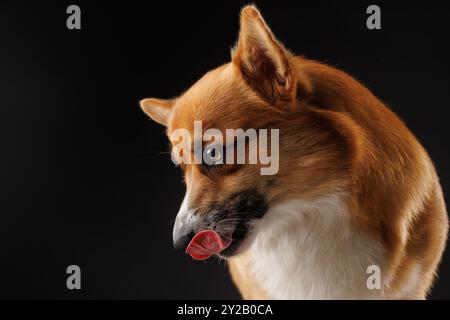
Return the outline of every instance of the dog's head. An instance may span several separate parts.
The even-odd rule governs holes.
[[[196,153],[184,150],[173,153],[173,157],[194,160],[187,163],[178,159],[183,170],[187,191],[176,219],[173,236],[175,247],[185,248],[194,235],[201,230],[214,229],[220,236],[231,240],[231,244],[220,255],[226,258],[236,253],[251,231],[252,223],[262,217],[272,204],[295,194],[305,195],[326,185],[326,175],[332,173],[328,164],[337,142],[330,137],[332,130],[324,119],[309,111],[306,102],[304,110],[300,109],[299,90],[305,95],[308,90],[308,82],[298,78],[293,56],[275,37],[255,7],[247,6],[241,11],[239,40],[232,52],[231,62],[209,72],[181,96],[170,100],[150,98],[141,101],[141,108],[155,121],[167,127],[167,134],[174,148],[180,141],[179,129],[187,130],[191,137],[195,137],[195,122],[200,120],[203,132],[213,128],[226,135],[226,129],[276,129],[280,131],[279,145],[270,151],[280,153],[276,174],[268,175],[261,174],[261,169],[266,166],[260,159],[254,163],[227,163],[224,148],[216,148],[218,144],[235,144],[236,141],[199,141],[190,140],[189,145],[199,143],[200,155],[210,156],[211,161],[196,161]],[[279,143],[272,138],[269,133],[268,142]],[[250,148],[246,145],[245,151],[250,154]],[[326,149],[327,142],[334,147]],[[319,176],[316,170],[322,170]],[[258,144],[261,149],[266,147]]]

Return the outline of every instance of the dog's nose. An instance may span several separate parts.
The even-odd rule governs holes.
[[[175,249],[179,250],[184,249],[182,250],[186,249],[189,243],[194,236],[196,234],[192,231],[179,230],[178,232],[174,232],[173,237],[173,245]]]
[[[199,230],[199,226],[201,223],[199,217],[195,214],[195,210],[190,207],[188,198],[187,193],[182,203],[176,218],[173,230],[173,245],[175,249],[186,249],[189,243],[194,236],[196,230]]]

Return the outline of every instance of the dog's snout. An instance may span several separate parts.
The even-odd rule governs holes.
[[[173,230],[173,245],[175,249],[186,249],[189,243],[194,236],[196,232],[199,229],[200,223],[198,216],[195,215],[195,210],[190,207],[189,203],[188,194],[186,194],[184,199],[182,203],[176,218]]]
[[[191,217],[182,214],[177,216],[173,230],[173,245],[175,249],[186,249],[190,241],[194,236],[198,226],[197,220]],[[188,220],[187,217],[190,217]]]

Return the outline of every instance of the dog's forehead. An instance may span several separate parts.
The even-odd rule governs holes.
[[[242,79],[236,72],[231,64],[227,64],[207,73],[182,95],[177,100],[172,113],[169,123],[169,134],[175,130],[181,128],[193,131],[195,121],[201,121],[203,129],[213,128],[222,129],[232,126],[237,126],[245,110],[245,105],[250,104],[253,97],[248,87]]]

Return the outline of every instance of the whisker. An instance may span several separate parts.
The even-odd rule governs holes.
[[[231,219],[226,219],[220,220],[220,222],[233,221],[245,221],[249,219],[237,219],[229,218]]]

